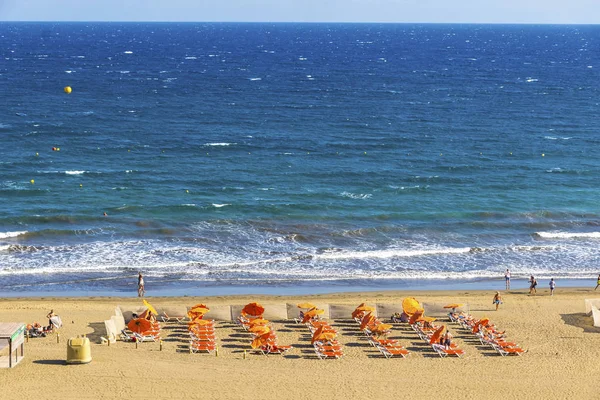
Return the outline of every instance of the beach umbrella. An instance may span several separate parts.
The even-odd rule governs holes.
[[[297,307],[303,309],[309,309],[316,308],[316,306],[311,303],[305,302],[306,303],[301,303],[297,304]]]
[[[149,311],[153,313],[154,315],[158,315],[158,313],[156,309],[147,301],[144,299],[143,298],[143,303]]]
[[[423,316],[421,316],[418,320],[418,321],[429,322],[433,322],[437,319],[433,317]]]
[[[189,325],[191,325],[204,326],[213,324],[213,322],[212,320],[196,319],[195,320],[189,323]]]
[[[210,309],[206,304],[202,303],[199,303],[191,307],[191,309],[199,307],[197,308],[205,308],[209,310]]]
[[[378,325],[373,328],[369,330],[374,333],[381,334],[385,333],[390,330],[393,326],[394,325],[386,324],[380,324]]]
[[[411,315],[409,319],[409,323],[410,325],[414,325],[423,315],[424,311],[422,310],[417,310],[416,312]]]
[[[271,337],[272,337],[272,333],[271,332],[267,332],[267,333],[261,335],[257,337],[252,341],[251,346],[254,349],[261,347],[266,345]]]
[[[258,303],[254,302],[255,303],[250,303],[245,306],[242,311],[246,314],[253,316],[258,316],[263,314],[265,310],[263,306]]]
[[[191,309],[190,310],[191,313],[197,314],[201,314],[203,315],[210,311],[209,309],[205,307],[200,307],[196,306]]]
[[[263,325],[259,325],[249,328],[249,331],[257,335],[262,335],[267,333],[271,331],[271,329],[269,326]]]
[[[140,333],[140,334],[150,330],[152,326],[151,322],[143,318],[136,318],[138,319],[133,319],[129,322],[127,326],[129,330],[135,333]]]
[[[446,305],[442,308],[453,309],[458,308],[463,306],[463,304],[453,303],[451,304]]]
[[[414,298],[405,298],[402,303],[402,305],[404,313],[410,316],[419,310],[423,310],[423,308],[418,301]]]
[[[363,330],[375,321],[375,316],[371,314],[373,313],[368,313],[362,318],[361,323],[360,329]]]
[[[433,333],[430,339],[430,344],[435,344],[439,342],[439,340],[445,329],[445,327],[446,326],[442,325]]]
[[[318,341],[323,342],[327,341],[331,341],[335,339],[337,334],[334,332],[322,332],[316,335],[317,331],[311,340],[311,344],[313,344]]]
[[[315,309],[310,310],[304,314],[303,320],[302,323],[306,323],[307,322],[311,319],[315,317],[324,313],[324,310],[318,309],[315,308]]]
[[[375,310],[375,308],[370,306],[364,305],[364,302],[363,304],[357,307],[352,313],[352,318],[356,318],[360,317],[360,315],[365,313],[366,312],[374,312]]]

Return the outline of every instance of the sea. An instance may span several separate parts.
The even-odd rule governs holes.
[[[289,294],[391,289],[503,287],[506,268],[523,288],[531,274],[540,281],[575,282],[593,286],[600,267],[600,25],[540,25],[213,23],[0,23],[0,295],[136,295],[138,272],[145,276],[147,295],[179,295],[267,293]]]

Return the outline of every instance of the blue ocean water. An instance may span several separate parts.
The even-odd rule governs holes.
[[[5,23],[0,23],[0,85],[3,100],[0,121],[0,293],[43,292],[133,292],[138,270],[145,274],[148,287],[165,290],[220,287],[242,292],[255,288],[403,286],[425,281],[495,279],[508,267],[515,277],[591,278],[600,270],[600,212],[598,178],[600,171],[600,26],[349,24],[89,23]]]

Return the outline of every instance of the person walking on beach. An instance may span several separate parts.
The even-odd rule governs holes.
[[[556,286],[556,284],[553,278],[552,277],[549,283],[550,291],[550,295],[553,296],[554,290]]]
[[[141,272],[140,271],[138,278],[138,297],[143,297],[145,294],[145,289],[144,280]]]
[[[600,285],[600,275],[599,273],[597,280],[597,285],[594,290],[596,290]]]
[[[505,282],[506,290],[509,290],[510,288],[510,283],[511,275],[509,269],[506,269],[505,276]]]
[[[500,293],[497,291],[493,299],[493,305],[494,303],[496,307],[496,311],[498,311],[499,305],[502,304],[502,299]]]
[[[531,275],[530,278],[529,282],[530,284],[530,289],[529,293],[530,295],[535,294],[537,294],[536,288],[537,284],[537,280],[535,279],[533,275]]]

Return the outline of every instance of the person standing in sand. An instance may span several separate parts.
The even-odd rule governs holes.
[[[594,290],[596,290],[600,285],[600,275],[599,273],[597,280],[597,284]]]
[[[500,293],[497,291],[493,299],[493,305],[494,303],[496,307],[496,311],[498,311],[499,305],[502,304],[502,299]]]
[[[530,284],[529,293],[530,295],[535,294],[537,294],[536,288],[537,284],[537,280],[535,279],[533,275],[531,275],[530,278],[529,282]]]
[[[141,272],[140,271],[138,278],[138,297],[143,297],[145,294],[145,289],[144,280]]]
[[[506,290],[509,290],[510,288],[510,283],[511,275],[509,270],[507,267],[505,274],[505,282]]]
[[[553,278],[552,277],[549,283],[550,291],[550,295],[553,296],[554,290],[556,286],[556,284]]]

